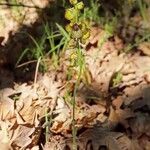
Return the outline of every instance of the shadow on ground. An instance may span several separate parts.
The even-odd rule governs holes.
[[[44,24],[48,24],[55,27],[55,23],[64,24],[64,20],[62,19],[64,15],[64,8],[60,5],[58,1],[56,0],[56,1],[51,4],[52,5],[45,7],[47,8],[41,9],[37,8],[38,15],[39,17],[36,21],[35,23],[30,26],[21,25],[19,29],[13,36],[11,32],[9,34],[9,38],[4,46],[0,45],[0,51],[1,55],[0,56],[0,89],[6,88],[9,87],[13,87],[15,81],[16,82],[26,82],[33,81],[34,77],[36,64],[37,63],[36,61],[28,65],[18,68],[16,67],[16,63],[21,55],[24,51],[25,49],[29,48],[31,51],[36,48],[36,46],[29,36],[30,35],[38,41],[40,39],[44,32],[43,26]],[[21,61],[20,63],[28,62],[30,60],[28,57],[24,57]],[[2,44],[2,42],[4,38],[2,37],[1,36],[0,40]],[[42,51],[45,51],[44,47]]]

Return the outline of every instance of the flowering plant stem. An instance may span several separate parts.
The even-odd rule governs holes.
[[[76,137],[76,131],[77,133],[76,124],[75,110],[76,108],[76,100],[77,90],[82,79],[83,73],[85,70],[84,56],[81,49],[80,44],[82,44],[86,42],[90,35],[88,24],[84,19],[84,21],[80,19],[81,11],[82,10],[84,9],[84,5],[82,1],[78,2],[78,0],[69,0],[70,4],[71,4],[71,8],[66,9],[65,13],[65,17],[69,22],[66,27],[66,31],[70,34],[71,40],[70,38],[70,43],[67,45],[70,45],[70,49],[72,48],[73,50],[72,57],[70,57],[70,71],[76,74],[71,74],[71,78],[77,75],[77,78],[75,78],[76,82],[74,83],[73,98],[72,102],[73,106],[72,115],[72,129],[73,143],[72,148],[73,150],[77,150]]]
[[[74,150],[77,150],[76,137],[76,132],[77,132],[75,124],[76,124],[75,118],[75,114],[76,100],[77,90],[79,86],[81,79],[83,65],[82,60],[83,62],[83,56],[82,51],[80,47],[79,42],[77,42],[77,48],[78,46],[77,52],[79,60],[77,61],[79,61],[78,66],[79,64],[79,72],[77,80],[75,83],[74,87],[73,96],[73,103],[72,101],[73,105],[73,112],[72,127],[72,133],[73,139],[73,143],[72,147],[73,145],[72,149]]]

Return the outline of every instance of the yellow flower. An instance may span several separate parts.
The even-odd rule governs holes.
[[[89,29],[90,23],[89,21],[85,20],[83,21],[81,21],[82,26],[82,30],[86,30]]]
[[[77,13],[76,9],[73,7],[72,8],[66,9],[65,14],[65,18],[68,20],[73,20],[75,17]]]
[[[69,33],[73,32],[72,31],[72,28],[70,24],[67,24],[65,27],[66,31]]]
[[[79,10],[82,10],[84,7],[84,3],[82,2],[80,2],[76,4],[75,7],[76,8]]]
[[[75,39],[80,39],[82,36],[82,30],[80,29],[76,31],[74,30],[72,30],[72,37]]]
[[[77,54],[75,50],[70,56],[70,66],[75,66],[75,65],[77,58]]]
[[[76,0],[69,0],[69,2],[73,5],[77,4],[78,1]]]
[[[88,29],[87,31],[84,32],[82,38],[84,40],[88,39],[90,37],[90,33]]]

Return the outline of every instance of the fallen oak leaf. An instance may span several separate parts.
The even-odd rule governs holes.
[[[56,117],[53,118],[52,128],[51,126],[50,130],[55,133],[59,133],[64,131],[64,132],[68,130],[70,130],[71,120],[71,112],[70,110],[65,103],[63,98],[59,97],[57,100],[57,104],[55,110],[54,110],[52,115]]]
[[[12,137],[10,140],[11,146],[14,147],[18,147],[23,149],[30,145],[32,142],[32,136],[35,131],[35,128],[31,126],[32,127],[29,127],[25,125],[18,125],[16,129],[15,127],[14,130],[12,127],[13,132]]]
[[[150,43],[148,42],[143,42],[139,44],[138,49],[142,51],[145,55],[150,56]]]
[[[124,100],[123,99],[121,96],[118,96],[117,98],[112,101],[112,105],[116,108],[114,109],[120,109],[120,108],[122,105]]]
[[[120,108],[116,110],[112,107],[110,107],[110,113],[108,118],[108,122],[109,122],[114,126],[115,126],[119,123],[123,124],[125,127],[129,127],[128,126],[127,118],[128,119],[132,117],[134,117],[134,113],[129,109],[128,108],[124,109],[120,109]]]
[[[146,113],[137,112],[135,115],[136,116],[129,119],[129,124],[131,129],[134,134],[132,134],[136,137],[139,137],[144,134],[148,136],[150,136],[150,131],[149,133],[150,129],[150,119],[148,114]]]
[[[89,106],[91,105],[84,104],[84,107],[82,108],[77,108],[79,109],[75,111],[75,114],[76,126],[81,126],[79,127],[84,126],[82,127],[88,126],[94,124],[95,124],[94,120],[98,120],[98,118],[97,118],[100,114],[104,116],[105,116],[104,113],[106,110],[106,108],[104,106],[100,105],[95,105]],[[102,116],[101,117],[102,119]]]
[[[15,93],[15,91],[11,89],[5,89],[1,91],[0,92],[0,104],[1,102],[0,108],[1,112],[0,110],[0,119],[3,120],[8,120],[12,118],[14,118],[15,114],[14,113],[15,108],[14,107],[14,101],[8,97],[10,96],[8,95],[11,95]]]
[[[1,144],[2,144],[6,145],[4,144],[9,145],[9,139],[10,141],[9,137],[10,139],[8,132],[9,125],[8,122],[0,121],[0,140]]]

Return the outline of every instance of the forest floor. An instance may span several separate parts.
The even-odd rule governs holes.
[[[65,47],[65,49],[58,52],[47,55],[47,49],[51,49],[47,45],[49,36],[43,39],[43,31],[42,33],[43,22],[39,17],[48,18],[46,6],[52,1],[46,0],[33,0],[34,3],[25,0],[21,4],[29,6],[20,10],[16,7],[10,11],[10,6],[2,5],[5,1],[0,1],[0,82],[0,150],[17,150],[21,149],[30,150],[37,150],[41,149],[48,150],[72,150],[73,142],[72,132],[73,128],[73,116],[75,121],[76,137],[76,145],[79,150],[150,150],[150,25],[149,20],[144,20],[138,11],[132,16],[125,16],[119,23],[116,28],[117,32],[111,33],[110,24],[104,27],[93,22],[90,31],[90,37],[86,43],[82,47],[82,51],[84,58],[85,70],[74,95],[75,85],[78,80],[77,73],[80,68],[74,68],[70,71],[71,57],[75,50]],[[22,54],[29,49],[31,49],[29,54],[23,59]],[[53,44],[58,44],[62,41],[58,39]],[[40,54],[41,49],[46,52],[38,55],[37,50]],[[69,80],[68,77],[69,73],[73,74]],[[75,99],[75,107],[73,104],[73,99]],[[62,44],[58,49],[63,49]],[[59,11],[63,11],[60,6]],[[36,43],[36,38],[40,39]],[[150,11],[150,7],[146,11]],[[55,19],[59,16],[55,15]]]

